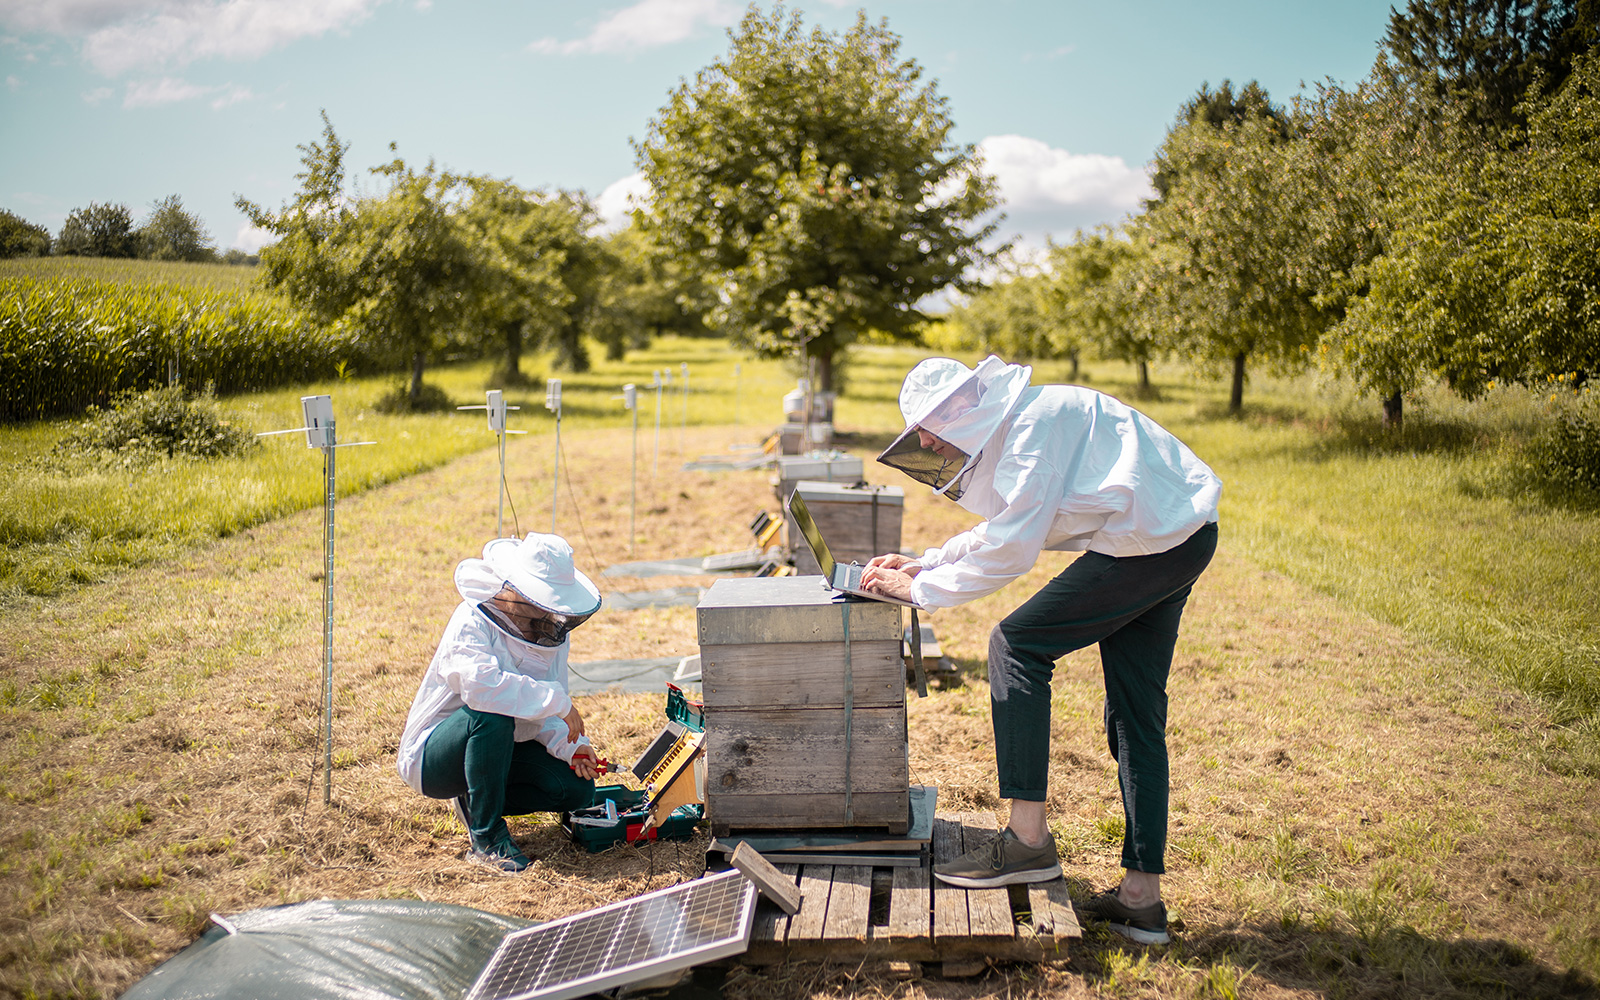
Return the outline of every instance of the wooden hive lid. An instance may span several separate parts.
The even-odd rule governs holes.
[[[697,610],[698,640],[701,645],[801,642],[842,642],[844,634],[843,596],[826,588],[820,575],[759,578],[726,578],[718,580],[703,595]],[[901,637],[901,608],[895,605],[869,600],[850,600],[849,622],[851,641],[870,641]]]

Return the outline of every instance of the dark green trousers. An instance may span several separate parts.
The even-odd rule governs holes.
[[[1183,610],[1192,587],[1213,556],[1219,535],[1213,522],[1171,550],[1154,555],[1116,558],[1090,552],[1082,555],[993,629],[989,652],[989,671],[1001,797],[1044,802],[1048,783],[1051,681],[1055,661],[1070,652],[1098,642],[1105,685],[1105,723],[1109,749],[1117,765],[1125,815],[1123,867],[1150,873],[1163,873],[1170,780],[1165,732],[1167,715],[1166,685]]]
[[[448,799],[464,795],[473,848],[484,851],[511,840],[504,816],[575,810],[591,805],[595,783],[577,776],[568,764],[554,757],[537,741],[514,742],[515,719],[462,707],[433,730],[424,747],[422,773],[423,794],[433,798]]]

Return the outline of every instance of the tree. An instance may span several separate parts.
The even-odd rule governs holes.
[[[200,262],[216,260],[215,244],[198,216],[184,209],[178,195],[174,194],[153,203],[151,214],[137,232],[142,257],[156,260]]]
[[[974,292],[968,301],[952,310],[947,320],[963,347],[1016,360],[1076,356],[1076,347],[1060,347],[1051,330],[1042,299],[1048,279],[1036,269],[1012,265],[988,286]]]
[[[788,16],[780,4],[767,16],[753,6],[733,33],[729,53],[677,88],[634,149],[654,196],[641,216],[650,235],[694,265],[717,298],[709,320],[741,343],[769,356],[803,353],[818,360],[820,389],[832,387],[834,354],[871,329],[896,337],[911,336],[927,319],[915,304],[942,287],[970,288],[969,269],[993,258],[980,245],[995,226],[977,227],[977,220],[996,206],[995,182],[983,173],[974,148],[951,144],[948,105],[913,60],[899,61],[900,39],[882,23],[870,27],[863,14],[845,35],[803,30],[799,13]]]
[[[0,259],[31,256],[45,256],[50,253],[52,241],[47,228],[29,222],[8,210],[0,209]]]
[[[564,336],[573,322],[569,309],[577,299],[565,280],[572,270],[571,249],[588,239],[585,230],[594,215],[580,196],[525,190],[505,180],[471,176],[464,181],[470,194],[458,214],[477,256],[465,323],[481,330],[503,356],[495,375],[513,384],[523,381],[519,358],[528,345],[555,344],[567,366],[580,370],[587,367],[580,336]]]
[[[672,333],[687,336],[702,336],[709,332],[703,318],[714,307],[714,300],[700,273],[657,242],[638,225],[629,225],[603,240],[611,265],[603,276],[592,335],[607,346],[613,360],[620,358],[628,346],[641,346],[650,338]]]
[[[132,216],[127,206],[122,204],[102,204],[93,202],[86,208],[74,209],[68,216],[57,239],[57,252],[64,255],[129,258],[136,255],[138,242],[133,229]]]
[[[1525,98],[1551,92],[1565,80],[1575,56],[1593,46],[1600,5],[1596,0],[1409,0],[1404,13],[1393,10],[1383,43],[1388,63],[1404,85],[1442,101],[1462,104],[1468,124],[1497,131],[1522,127],[1526,120],[1517,108]]]
[[[1079,232],[1071,243],[1050,247],[1050,278],[1042,296],[1053,342],[1058,350],[1071,349],[1073,357],[1082,346],[1092,346],[1101,357],[1131,362],[1138,369],[1138,395],[1148,398],[1155,394],[1149,379],[1149,363],[1161,347],[1157,326],[1139,322],[1136,306],[1140,293],[1139,253],[1133,241],[1105,226],[1088,233]]]
[[[262,250],[262,264],[268,286],[281,288],[299,305],[326,322],[348,324],[387,349],[396,360],[409,360],[411,375],[408,396],[412,406],[421,402],[426,358],[459,325],[474,266],[472,250],[450,210],[459,181],[429,166],[417,172],[399,158],[372,170],[389,181],[387,193],[353,200],[344,190],[344,155],[348,146],[339,139],[324,112],[323,142],[300,146],[306,171],[296,175],[303,185],[293,202],[272,213],[240,197],[235,203],[253,224],[279,236],[278,242]]]
[[[1205,114],[1207,91],[1203,89],[1168,133],[1157,155],[1158,170],[1168,178],[1166,192],[1146,210],[1138,228],[1140,237],[1162,250],[1147,258],[1165,289],[1149,304],[1161,311],[1144,322],[1168,324],[1174,344],[1198,361],[1232,365],[1229,412],[1241,411],[1247,363],[1253,356],[1283,370],[1305,365],[1310,347],[1327,321],[1313,301],[1318,291],[1309,265],[1307,220],[1315,211],[1320,192],[1306,189],[1290,171],[1292,139],[1286,137],[1285,116],[1275,108],[1226,117],[1218,127]]]
[[[1433,156],[1418,158],[1406,166],[1391,207],[1394,228],[1386,252],[1356,269],[1351,278],[1365,288],[1328,339],[1342,362],[1363,384],[1398,384],[1408,388],[1437,375],[1469,399],[1497,381],[1536,384],[1556,378],[1581,384],[1600,367],[1600,311],[1592,290],[1600,283],[1600,223],[1594,211],[1600,193],[1600,58],[1580,57],[1559,92],[1524,104],[1530,126],[1526,139],[1508,147],[1487,142],[1472,129],[1452,130]]]

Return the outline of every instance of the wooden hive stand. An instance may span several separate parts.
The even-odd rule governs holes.
[[[978,890],[959,889],[937,881],[929,868],[777,864],[777,870],[795,881],[803,897],[798,911],[791,917],[768,899],[758,905],[750,946],[740,961],[754,966],[792,961],[853,962],[943,962],[947,968],[985,961],[1066,961],[1070,944],[1083,936],[1063,879],[1030,885]],[[933,861],[950,860],[998,835],[994,816],[982,813],[943,814],[935,818]]]

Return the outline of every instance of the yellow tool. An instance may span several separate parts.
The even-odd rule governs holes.
[[[703,748],[704,733],[687,732],[643,779],[646,789],[648,814],[641,830],[648,830],[664,821],[679,806],[692,803],[704,803],[705,767]]]

